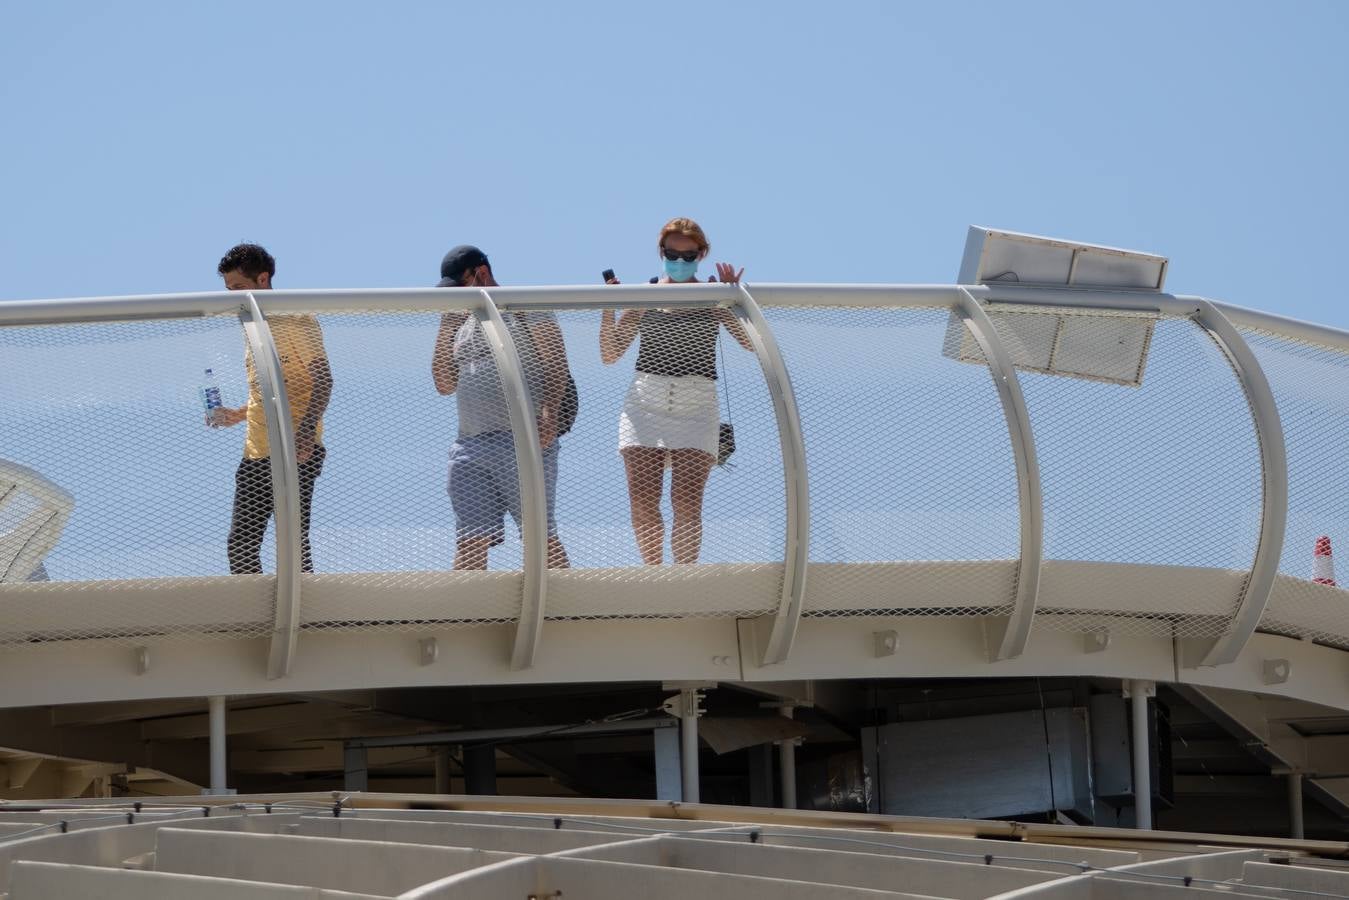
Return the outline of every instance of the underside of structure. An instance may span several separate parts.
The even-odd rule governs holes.
[[[1017,679],[875,679],[765,684],[699,683],[697,775],[700,801],[734,806],[1128,826],[1136,825],[1128,703],[1113,679],[1048,677]],[[232,790],[248,794],[327,790],[581,798],[683,799],[678,684],[634,683],[508,687],[390,689],[234,698],[226,711],[224,776]],[[1349,840],[1349,713],[1320,704],[1226,689],[1163,684],[1149,700],[1150,808],[1155,825],[1166,830]],[[6,736],[3,797],[15,802],[54,796],[138,800],[210,789],[210,716],[199,698],[31,707],[0,711],[0,732]]]

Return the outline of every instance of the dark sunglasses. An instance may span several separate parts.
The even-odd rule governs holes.
[[[687,262],[693,262],[697,260],[701,251],[697,250],[685,251],[677,251],[667,247],[663,247],[662,250],[664,258],[670,261],[683,260]]]

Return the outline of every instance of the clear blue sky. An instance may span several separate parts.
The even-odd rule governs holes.
[[[1338,284],[1345,243],[1349,4],[1201,2],[683,3],[358,3],[326,2],[7,3],[0,45],[0,299],[216,289],[215,261],[242,238],[265,243],[279,257],[278,287],[428,286],[444,249],[467,240],[486,248],[503,283],[588,283],[609,266],[631,281],[655,272],[656,229],[672,214],[692,215],[706,226],[717,257],[736,261],[754,281],[919,282],[953,280],[967,225],[974,223],[1160,252],[1173,258],[1169,287],[1349,328],[1349,307]]]
[[[280,287],[430,286],[450,245],[480,243],[503,283],[593,283],[606,266],[633,282],[656,272],[655,234],[669,216],[690,215],[705,225],[717,257],[745,266],[752,282],[950,282],[971,223],[1165,253],[1174,260],[1168,287],[1349,328],[1349,303],[1339,282],[1345,243],[1349,4],[959,2],[646,4],[285,2],[9,3],[0,38],[0,299],[215,290],[218,257],[240,239],[262,242],[278,256]],[[35,467],[77,496],[77,512],[49,562],[54,578],[219,572],[242,433],[204,428],[196,395],[204,365],[220,371],[231,403],[243,401],[242,340],[232,320],[15,330],[0,352],[0,455]],[[985,371],[940,356],[947,316],[937,311],[837,315],[770,310],[793,373],[810,444],[816,561],[1014,557],[1015,484],[1001,416]],[[1142,390],[1027,376],[1045,483],[1049,556],[1247,566],[1258,520],[1256,452],[1229,367],[1174,322],[1158,330]],[[325,437],[331,452],[315,505],[315,552],[323,572],[448,566],[453,521],[443,485],[455,403],[432,392],[428,372],[434,315],[324,318],[337,387]],[[557,518],[578,566],[635,563],[614,429],[631,364],[600,366],[593,312],[562,317],[583,406],[561,467]],[[706,560],[755,561],[779,557],[783,517],[776,432],[753,358],[730,346],[725,367],[740,450],[708,487]],[[1349,534],[1344,488],[1305,494],[1319,465],[1349,472],[1344,448],[1316,443],[1339,411],[1341,370],[1265,347],[1291,436],[1295,499],[1284,570],[1305,574],[1315,534]],[[876,437],[902,448],[903,479],[888,454],[849,451]],[[1175,466],[1222,448],[1213,466]],[[844,346],[856,366],[834,364]],[[1164,473],[1137,485],[1135,471]]]

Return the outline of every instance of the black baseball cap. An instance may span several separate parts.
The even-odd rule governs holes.
[[[442,278],[436,287],[445,287],[460,286],[466,272],[484,265],[490,265],[487,256],[478,248],[471,245],[459,245],[447,252],[443,258],[440,269]]]

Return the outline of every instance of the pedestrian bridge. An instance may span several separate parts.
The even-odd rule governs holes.
[[[734,285],[274,291],[6,302],[0,308],[0,480],[0,656],[0,704],[9,706],[151,697],[459,683],[995,676],[1082,674],[1247,688],[1349,708],[1349,595],[1313,571],[1316,539],[1349,540],[1349,334],[1193,296],[995,282],[960,285]],[[598,354],[601,309],[725,308],[743,326],[753,353],[722,332],[718,396],[738,449],[706,486],[703,547],[698,564],[641,566],[632,532],[616,427],[636,352],[607,367]],[[265,575],[228,575],[225,545],[243,430],[205,428],[198,393],[205,367],[218,373],[228,406],[245,402],[244,350],[255,355],[273,448],[295,444],[268,318],[293,312],[318,315],[335,383],[324,426],[328,458],[313,501],[314,574],[301,573],[294,454],[272,454],[277,533],[264,548]],[[430,361],[440,316],[450,310],[477,315],[491,341],[514,426],[524,519],[481,572],[453,571],[454,519],[446,492],[446,455],[456,433],[456,402],[433,389]],[[572,567],[547,568],[541,458],[508,316],[543,308],[557,313],[581,403],[576,427],[561,442],[555,519]]]

